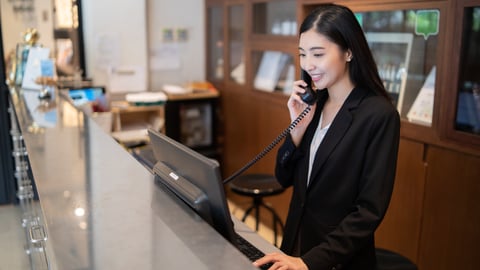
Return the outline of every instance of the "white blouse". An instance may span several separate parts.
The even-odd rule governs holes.
[[[323,119],[323,112],[320,117],[320,120],[316,130],[310,146],[309,166],[308,169],[307,186],[309,185],[312,168],[314,162],[315,156],[319,146],[323,140],[329,128],[331,123],[326,126],[323,128],[321,128]]]

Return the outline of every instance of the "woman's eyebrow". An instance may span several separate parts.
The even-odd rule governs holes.
[[[309,51],[318,50],[325,49],[325,47],[319,46],[315,46],[317,47],[312,47],[308,49]],[[302,51],[304,51],[306,50],[300,47],[298,49]]]

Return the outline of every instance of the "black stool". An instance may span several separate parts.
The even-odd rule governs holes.
[[[282,193],[286,190],[279,184],[274,176],[266,174],[248,174],[237,177],[229,185],[232,191],[240,195],[252,197],[253,201],[252,205],[246,210],[242,218],[243,223],[252,210],[255,210],[255,230],[258,231],[260,219],[260,208],[263,207],[269,211],[272,215],[274,239],[275,246],[277,246],[277,225],[279,225],[283,234],[283,224],[280,218],[274,209],[263,201],[264,197],[270,196]]]
[[[417,266],[412,262],[410,260],[399,254],[391,251],[380,248],[376,248],[377,266],[377,270],[417,270]]]

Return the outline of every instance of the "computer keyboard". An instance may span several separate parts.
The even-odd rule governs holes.
[[[253,262],[260,258],[262,258],[265,254],[260,250],[241,236],[237,234],[236,235],[235,241],[237,249]],[[270,262],[269,264],[265,264],[261,266],[260,265],[260,269],[266,270],[269,269],[272,264]]]

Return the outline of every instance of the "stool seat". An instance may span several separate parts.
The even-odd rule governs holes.
[[[231,189],[235,192],[242,195],[249,196],[262,196],[262,197],[274,195],[282,193],[285,189],[279,184],[274,176],[266,174],[246,174],[248,175],[243,175],[233,180],[230,184]]]
[[[286,190],[277,181],[273,175],[263,174],[245,174],[247,175],[242,175],[233,180],[229,185],[232,191],[240,195],[251,197],[253,198],[252,204],[245,212],[242,218],[242,222],[244,222],[249,214],[253,211],[255,212],[255,228],[258,232],[260,219],[260,209],[262,207],[271,213],[272,217],[274,240],[275,247],[277,244],[277,224],[283,232],[283,224],[280,218],[276,212],[271,206],[266,204],[263,200],[264,197],[279,194]]]
[[[380,248],[376,248],[377,266],[377,270],[417,270],[417,266],[407,258],[397,253],[384,249]]]

